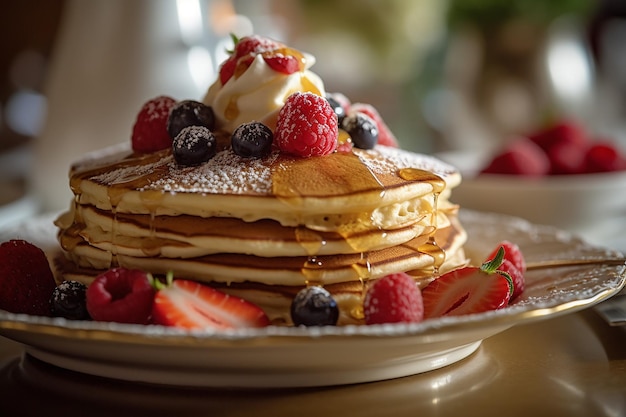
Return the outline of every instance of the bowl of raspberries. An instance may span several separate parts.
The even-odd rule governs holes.
[[[449,162],[456,163],[464,174],[463,182],[454,193],[454,201],[464,207],[482,211],[504,213],[524,218],[534,223],[550,225],[576,233],[594,243],[609,246],[626,243],[626,145],[613,138],[595,135],[587,131],[582,124],[571,120],[561,120],[527,134],[515,136],[491,151],[474,154],[455,155],[457,162],[448,157]]]

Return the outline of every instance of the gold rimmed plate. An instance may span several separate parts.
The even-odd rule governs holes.
[[[464,359],[477,350],[483,340],[514,326],[578,311],[596,304],[619,292],[624,286],[626,278],[626,261],[621,253],[589,244],[573,235],[554,228],[536,225],[514,217],[462,210],[461,219],[470,237],[466,249],[473,263],[479,263],[503,239],[511,240],[522,248],[529,266],[526,276],[527,288],[514,304],[504,309],[481,314],[427,320],[418,324],[308,328],[271,327],[260,329],[247,329],[228,332],[190,331],[161,327],[78,321],[13,314],[0,311],[0,335],[24,344],[27,353],[39,359],[60,367],[89,374],[124,380],[181,386],[263,388],[324,386],[384,380],[426,372]],[[45,246],[53,242],[54,230],[48,218],[42,218],[0,233],[1,239],[23,238]]]

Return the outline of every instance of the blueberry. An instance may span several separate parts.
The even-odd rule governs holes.
[[[62,317],[73,320],[88,320],[90,317],[86,305],[86,286],[78,281],[64,281],[54,289],[50,301],[51,309],[53,316]]]
[[[270,128],[259,122],[249,122],[241,125],[234,131],[231,140],[232,150],[238,155],[244,157],[261,157],[269,154],[272,148],[273,134]]]
[[[341,125],[342,122],[346,116],[346,113],[344,108],[338,100],[333,97],[332,93],[330,93],[326,95],[326,99],[329,103],[334,112],[337,116],[339,125]]]
[[[212,108],[200,102],[192,100],[185,100],[178,103],[171,109],[167,122],[167,131],[171,138],[175,138],[183,128],[191,126],[203,126],[211,130],[213,130],[215,126],[215,117]]]
[[[337,303],[326,289],[318,286],[310,286],[299,291],[292,302],[291,307],[291,317],[294,325],[315,326],[336,325],[339,315],[339,309]]]
[[[208,128],[200,126],[190,126],[183,129],[175,138],[172,145],[174,158],[179,165],[186,166],[191,166],[198,165],[211,159],[216,153],[217,142],[215,136]]]
[[[346,116],[341,126],[350,136],[355,147],[363,149],[372,149],[377,144],[379,135],[377,124],[370,116],[360,112],[352,112]]]

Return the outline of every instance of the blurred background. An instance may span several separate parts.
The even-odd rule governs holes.
[[[328,91],[343,93],[353,101],[374,103],[405,149],[428,153],[495,147],[508,135],[528,131],[548,120],[574,116],[596,133],[614,137],[626,148],[626,2],[622,0],[339,0],[23,0],[4,3],[0,24],[0,226],[34,214],[65,210],[71,197],[67,177],[70,163],[83,153],[127,140],[137,111],[146,100],[163,93],[179,99],[202,99],[231,43],[229,34],[246,35],[254,32],[281,40],[318,57],[313,70],[323,78]]]

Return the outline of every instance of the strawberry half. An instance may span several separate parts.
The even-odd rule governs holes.
[[[497,270],[503,262],[504,256],[504,250],[500,250],[494,260],[483,263],[480,267],[465,267],[446,273],[426,286],[422,291],[422,297],[424,305],[424,319],[445,316],[454,316],[478,313],[499,309],[507,306],[513,292],[511,277],[505,272]]]
[[[169,274],[167,285],[162,284],[155,297],[152,313],[154,323],[168,326],[172,326],[190,329],[201,329],[205,328],[222,329],[263,327],[270,324],[268,317],[261,308],[240,298],[232,296],[194,281],[180,279],[174,280]]]

